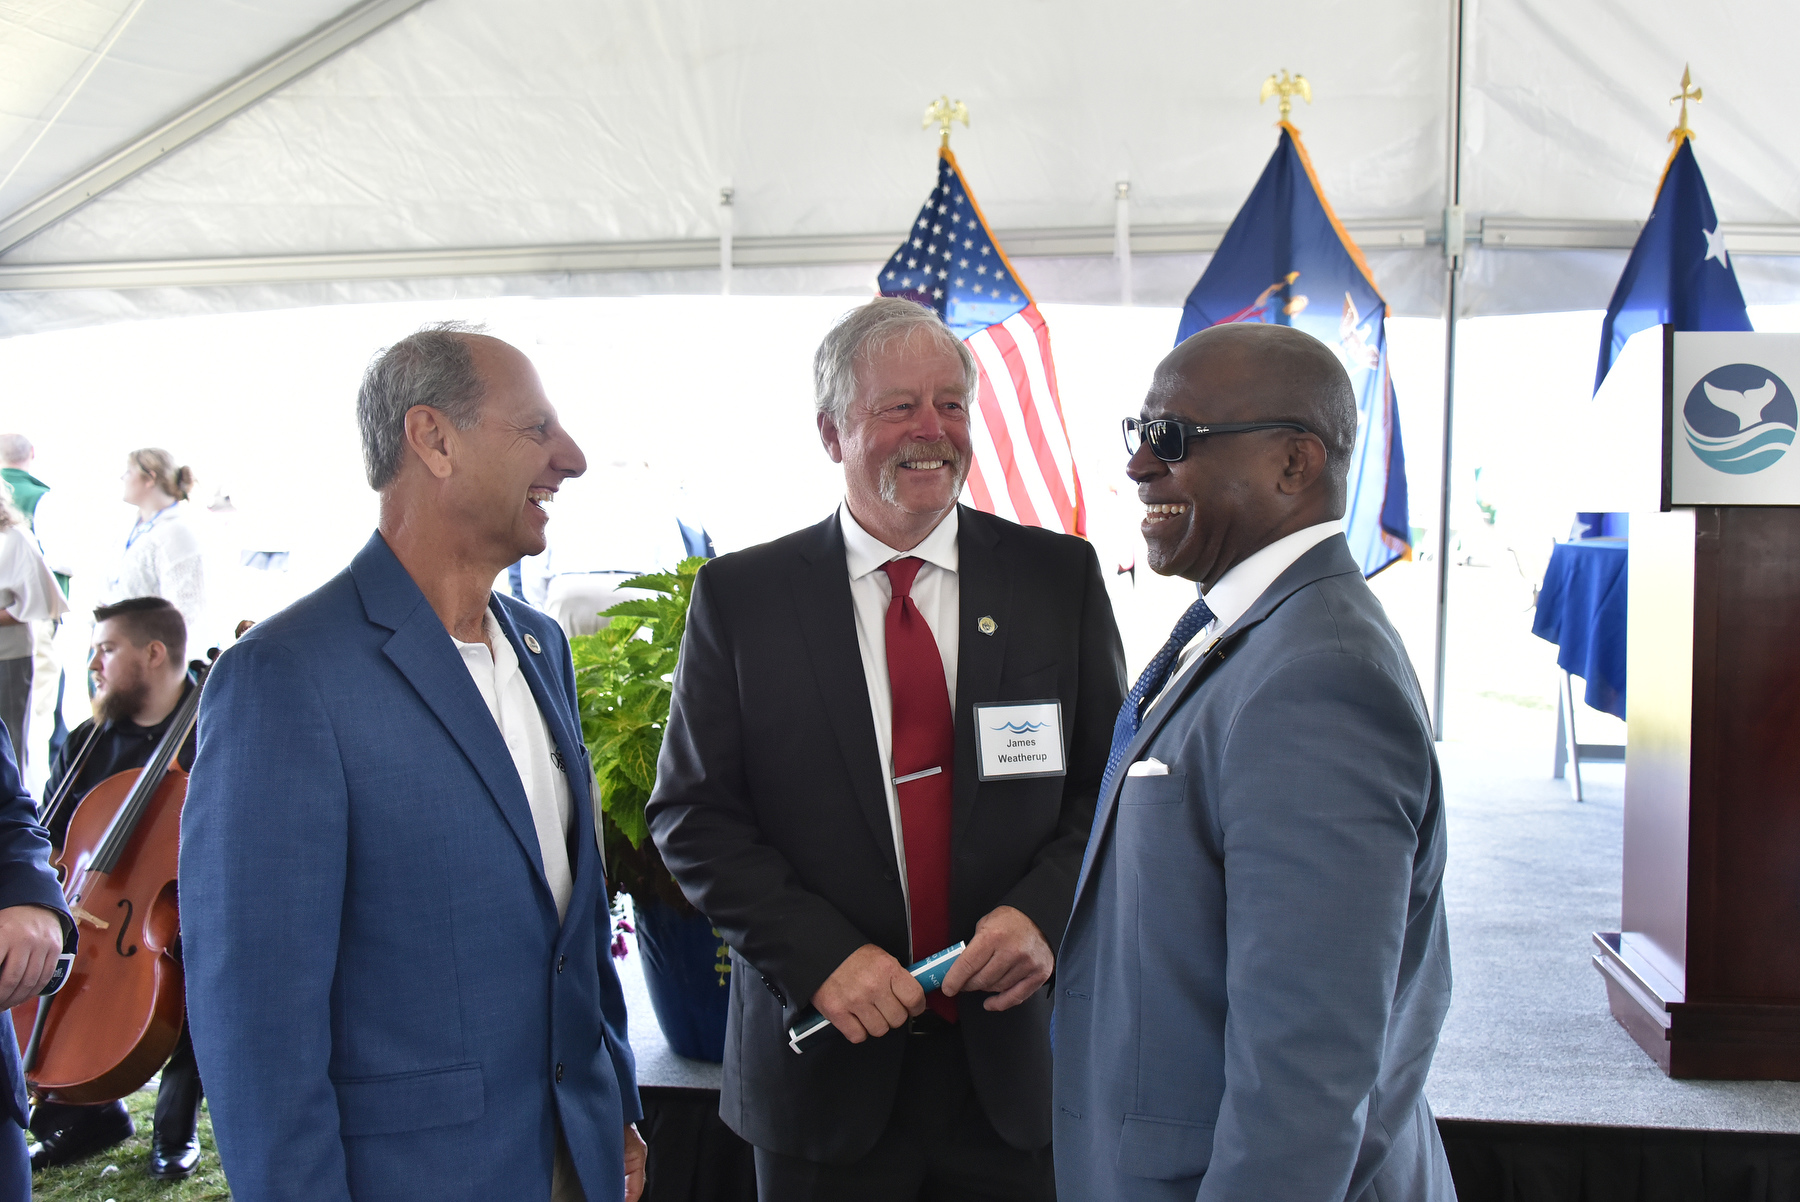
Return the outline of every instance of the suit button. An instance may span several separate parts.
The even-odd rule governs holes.
[[[554,1075],[556,1083],[560,1084],[564,1076],[564,1065],[559,1062],[555,1067]]]
[[[563,973],[566,963],[566,955],[559,955],[556,970],[558,974]]]

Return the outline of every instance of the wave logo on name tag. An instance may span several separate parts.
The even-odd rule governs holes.
[[[1008,722],[991,728],[996,731],[1007,731],[1014,734],[1020,734],[1033,733],[1047,729],[1050,724],[1045,722]]]
[[[1690,391],[1683,408],[1684,433],[1692,452],[1709,468],[1732,475],[1748,475],[1770,468],[1786,454],[1794,441],[1800,417],[1792,391],[1778,375],[1758,365],[1740,363],[1721,366],[1707,373]]]

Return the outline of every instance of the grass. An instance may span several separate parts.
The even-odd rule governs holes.
[[[34,1176],[33,1197],[37,1202],[228,1202],[231,1196],[214,1147],[210,1117],[203,1105],[200,1124],[201,1158],[197,1172],[185,1181],[173,1183],[158,1182],[146,1174],[157,1081],[153,1081],[125,1099],[137,1129],[137,1135],[112,1149],[74,1165],[42,1171]]]

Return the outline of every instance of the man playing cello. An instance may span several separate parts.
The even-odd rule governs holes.
[[[193,685],[185,660],[187,635],[184,620],[173,604],[161,597],[137,597],[97,608],[90,669],[95,685],[95,717],[75,729],[52,761],[45,796],[49,801],[43,817],[56,853],[61,854],[70,819],[78,803],[97,785],[117,773],[144,767],[154,755],[179,704]],[[156,1179],[173,1181],[193,1174],[200,1156],[197,1128],[202,1088],[186,1026],[162,1074],[154,1118],[152,1147],[147,1172]],[[33,1108],[29,1128],[38,1141],[31,1146],[32,1170],[69,1164],[115,1146],[134,1134],[134,1125],[122,1101],[82,1106],[46,1101]],[[191,731],[176,758],[183,769],[191,768],[196,748]]]

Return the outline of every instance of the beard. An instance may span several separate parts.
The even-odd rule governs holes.
[[[951,502],[960,496],[970,465],[970,458],[964,455],[946,438],[929,444],[911,444],[895,452],[882,467],[880,479],[880,496],[889,504],[899,505],[899,476],[904,464],[917,461],[944,460],[952,474]]]
[[[141,671],[127,679],[110,681],[104,691],[96,695],[93,701],[93,707],[97,720],[101,723],[131,719],[149,699],[150,682],[147,676]]]

